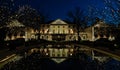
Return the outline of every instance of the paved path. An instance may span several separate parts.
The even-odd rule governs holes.
[[[15,54],[15,51],[10,51],[7,49],[3,49],[5,50],[0,50],[0,61],[8,56],[13,55],[11,54]]]

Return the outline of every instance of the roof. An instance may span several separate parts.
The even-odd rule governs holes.
[[[94,23],[94,27],[105,27],[110,26],[103,21],[98,21],[95,25]]]
[[[67,24],[67,23],[60,19],[58,19],[54,21],[49,24]]]
[[[24,25],[17,20],[12,20],[11,22],[7,23],[7,26],[5,27],[24,27]]]

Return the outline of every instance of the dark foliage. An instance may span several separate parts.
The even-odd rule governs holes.
[[[12,40],[5,42],[9,45],[6,46],[11,50],[14,50],[18,47],[20,47],[24,45],[25,43],[25,42],[24,38],[17,38],[19,39]]]
[[[108,40],[107,38],[101,38],[99,39],[94,42],[94,46],[97,47],[97,46],[101,47],[105,47],[111,49],[109,50],[114,50],[115,49],[114,44],[113,42]]]

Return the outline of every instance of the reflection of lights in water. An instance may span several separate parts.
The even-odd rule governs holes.
[[[57,37],[60,38],[60,36]]]
[[[7,43],[7,47],[9,44],[10,43]]]
[[[114,44],[115,48],[117,45],[118,44]]]
[[[60,47],[60,45],[57,46]]]
[[[66,60],[65,58],[53,58],[51,59],[57,63],[60,63]]]
[[[45,54],[48,55],[48,53]]]
[[[70,56],[72,56],[72,53],[70,53]]]

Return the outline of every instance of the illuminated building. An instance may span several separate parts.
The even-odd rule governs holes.
[[[115,27],[110,26],[110,25],[105,23],[105,22],[101,20],[99,21],[95,24],[94,25],[89,27],[85,29],[86,34],[89,41],[94,41],[101,38],[107,38],[107,39],[112,41],[113,40],[115,39],[114,35],[112,33],[113,30],[111,29]]]
[[[26,27],[20,23],[16,20],[15,20],[10,23],[13,23],[9,25],[9,28],[13,28],[12,29],[16,28],[19,29],[11,32],[11,34],[8,30],[8,32],[6,36],[5,40],[13,40],[17,38],[25,38],[25,42],[26,41],[34,39],[42,39],[52,41],[76,41],[78,40],[78,36],[77,31],[76,24],[70,24],[60,19],[58,19],[48,24],[42,24],[41,23],[40,28],[39,30],[28,27]],[[113,40],[115,39],[111,32],[110,33],[111,27],[112,26],[110,26],[103,21],[98,21],[95,25],[85,28],[84,30],[80,30],[79,35],[81,36],[79,36],[81,39],[82,40],[94,41],[101,38],[108,38],[109,40]],[[9,35],[10,33],[11,35]]]

